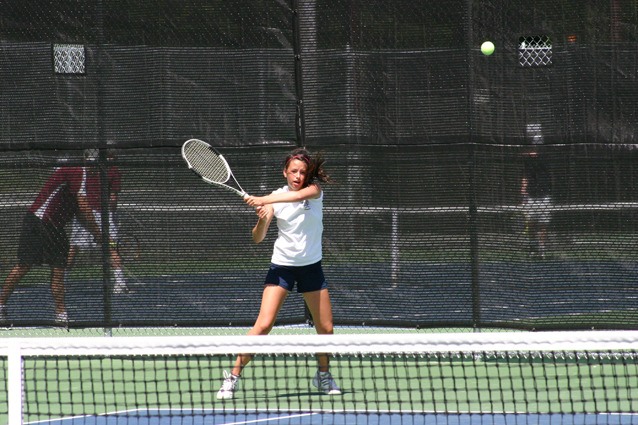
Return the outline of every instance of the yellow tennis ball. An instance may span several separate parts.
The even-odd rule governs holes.
[[[494,53],[495,48],[494,44],[490,41],[485,41],[481,46],[481,51],[484,55],[488,56]]]

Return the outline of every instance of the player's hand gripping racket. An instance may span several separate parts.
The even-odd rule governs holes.
[[[248,196],[236,180],[225,158],[214,148],[207,143],[197,139],[190,139],[185,142],[182,147],[182,156],[189,168],[201,177],[205,181],[236,193],[244,198]]]

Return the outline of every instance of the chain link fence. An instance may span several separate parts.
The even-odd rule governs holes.
[[[108,242],[80,252],[65,276],[65,298],[70,328],[251,326],[257,311],[261,286],[275,231],[264,245],[251,245],[249,235],[256,216],[238,200],[193,178],[180,159],[179,146],[189,138],[201,138],[222,150],[248,193],[265,194],[281,185],[280,158],[299,144],[324,153],[338,184],[326,188],[324,258],[338,324],[425,328],[636,328],[635,291],[638,190],[635,177],[637,120],[638,14],[634,2],[470,0],[432,1],[206,1],[158,2],[61,0],[44,5],[14,0],[0,2],[0,147],[1,251],[2,277],[6,279],[17,260],[24,214],[58,168],[90,168],[99,174],[97,199],[103,211],[116,212],[113,221],[98,219],[102,230],[136,242],[123,268],[129,288],[115,293],[117,277]],[[34,267],[6,302],[7,324],[16,327],[55,325],[55,307],[48,267]],[[544,231],[530,222],[529,195],[521,189],[530,177],[530,157],[541,157],[549,175],[548,202],[543,204]],[[298,325],[306,322],[300,296],[293,295],[280,316],[280,324]],[[116,204],[110,205],[109,174],[113,166],[120,171]],[[480,45],[489,39],[497,47],[492,55],[482,55]],[[98,149],[91,161],[83,156],[85,149]],[[64,229],[72,238],[71,221]]]

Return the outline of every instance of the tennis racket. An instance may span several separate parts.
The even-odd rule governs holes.
[[[130,293],[130,288],[129,283],[134,282],[141,285],[145,284],[140,279],[138,275],[145,267],[137,261],[143,258],[142,250],[143,246],[142,241],[138,236],[139,232],[144,232],[146,228],[143,222],[134,215],[120,207],[114,217],[114,220],[117,226],[117,234],[114,248],[120,260],[119,265],[124,273],[127,284],[124,288],[115,286],[116,293]]]
[[[182,147],[182,156],[189,168],[202,178],[206,182],[220,187],[233,192],[244,198],[249,195],[244,191],[235,178],[225,158],[214,148],[207,143],[197,139],[190,139],[185,142]]]
[[[129,262],[134,261],[139,259],[141,255],[141,247],[139,239],[135,236],[125,235],[118,238],[117,243],[117,252],[124,262]]]

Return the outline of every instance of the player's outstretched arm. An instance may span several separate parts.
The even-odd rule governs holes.
[[[297,202],[305,200],[318,198],[321,194],[321,189],[319,185],[315,184],[310,185],[297,191],[293,191],[278,193],[276,193],[261,197],[250,196],[245,199],[245,201],[249,206],[257,207],[270,204],[286,202]]]

